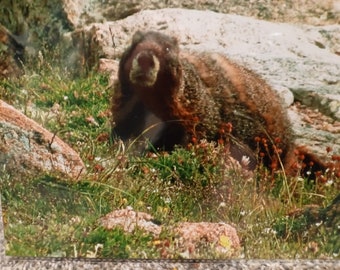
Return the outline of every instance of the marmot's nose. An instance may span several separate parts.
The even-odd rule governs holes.
[[[139,67],[143,70],[148,70],[155,67],[155,63],[154,58],[156,57],[152,54],[147,52],[142,52],[137,55],[137,60]]]

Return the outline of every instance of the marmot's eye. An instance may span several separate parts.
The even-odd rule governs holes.
[[[165,50],[168,54],[170,52],[170,48],[168,47],[166,47]]]

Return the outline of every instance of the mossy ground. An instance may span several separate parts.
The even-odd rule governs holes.
[[[225,222],[234,225],[241,239],[242,250],[238,258],[340,258],[339,224],[329,227],[317,222],[309,223],[302,217],[293,217],[288,214],[309,205],[327,206],[339,192],[340,178],[331,177],[325,182],[313,182],[297,177],[286,177],[280,173],[272,175],[260,167],[252,178],[241,172],[238,168],[226,165],[228,159],[222,147],[205,142],[185,149],[180,147],[171,153],[159,153],[138,157],[128,154],[128,145],[110,142],[110,99],[112,90],[105,75],[93,73],[73,79],[66,70],[54,66],[41,58],[21,79],[0,81],[0,98],[13,105],[59,136],[79,152],[87,167],[87,175],[77,182],[63,179],[59,176],[42,174],[26,179],[15,179],[1,167],[0,185],[5,228],[6,254],[16,256],[45,256],[135,258],[181,258],[172,241],[172,234],[165,229],[158,238],[139,230],[131,234],[125,233],[118,228],[109,232],[99,225],[98,219],[111,211],[131,206],[134,210],[150,213],[156,220],[165,225],[172,225],[182,221],[198,221]],[[207,247],[200,250],[199,258],[221,258],[222,254],[216,254]],[[166,243],[166,253],[163,247],[161,243]]]

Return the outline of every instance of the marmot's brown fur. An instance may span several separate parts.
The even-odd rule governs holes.
[[[113,115],[113,136],[117,136],[125,141],[137,138],[147,139],[155,147],[170,151],[175,145],[186,145],[195,140],[205,139],[217,141],[223,137],[228,140],[231,155],[240,161],[243,155],[249,156],[251,160],[250,168],[254,168],[257,160],[256,153],[262,152],[264,164],[270,167],[279,167],[279,159],[285,164],[292,164],[293,153],[292,134],[288,118],[279,98],[263,79],[248,69],[238,65],[219,53],[196,53],[180,51],[176,39],[157,32],[137,32],[133,37],[132,43],[123,55],[120,62],[118,78],[113,99],[112,111]]]

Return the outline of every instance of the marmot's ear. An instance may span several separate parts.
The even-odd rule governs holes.
[[[133,36],[132,41],[133,44],[139,43],[142,39],[145,34],[145,33],[139,30],[138,31],[137,30]]]

